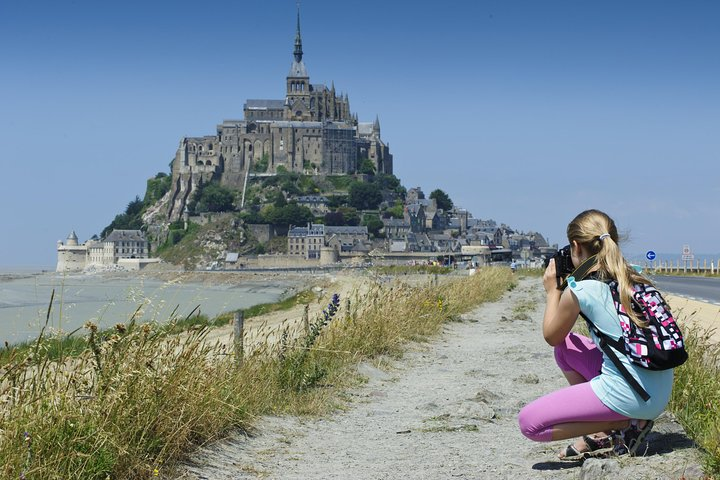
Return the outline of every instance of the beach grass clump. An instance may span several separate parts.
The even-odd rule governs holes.
[[[164,459],[174,458],[191,446],[216,435],[230,424],[241,425],[244,414],[236,396],[239,373],[219,345],[210,345],[203,341],[207,328],[192,330],[183,335],[168,336],[156,325],[146,324],[125,330],[101,340],[94,325],[87,324],[87,348],[81,355],[54,361],[49,361],[41,339],[37,351],[23,359],[3,365],[0,377],[2,428],[0,432],[0,456],[4,461],[0,474],[2,478],[35,478],[52,479],[83,478],[92,479],[149,477]]]
[[[99,332],[95,324],[87,323],[82,338],[86,348],[73,356],[48,357],[49,340],[41,337],[31,350],[12,356],[0,366],[0,478],[50,479],[173,478],[172,465],[196,446],[218,438],[235,428],[250,429],[256,416],[271,413],[317,414],[342,404],[339,394],[345,387],[361,380],[354,371],[358,362],[382,355],[401,356],[410,341],[424,341],[441,330],[443,324],[483,302],[498,299],[514,282],[509,269],[486,268],[473,275],[414,287],[398,282],[372,285],[352,299],[330,298],[323,313],[297,326],[284,326],[282,332],[249,349],[242,359],[230,345],[207,340],[211,328],[205,324],[190,325],[183,332],[153,323],[117,325],[114,332]]]
[[[720,344],[711,341],[712,331],[698,328],[685,328],[684,337],[689,356],[685,364],[675,369],[675,376],[673,390],[669,408],[676,416],[688,434],[702,449],[705,453],[706,473],[720,479]]]

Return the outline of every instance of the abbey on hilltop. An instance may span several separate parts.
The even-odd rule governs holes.
[[[312,84],[304,62],[300,29],[300,17],[298,13],[292,65],[286,79],[285,100],[250,99],[244,104],[244,120],[226,120],[217,127],[217,135],[198,137],[185,137],[181,141],[172,165],[172,188],[168,214],[170,221],[180,218],[193,190],[200,182],[217,181],[226,186],[243,189],[250,172],[275,174],[281,166],[288,171],[308,174],[339,175],[354,173],[362,160],[370,160],[378,173],[392,173],[393,165],[389,147],[381,140],[379,119],[369,123],[358,122],[357,115],[351,112],[348,95],[336,93],[334,84],[329,88],[322,84]]]

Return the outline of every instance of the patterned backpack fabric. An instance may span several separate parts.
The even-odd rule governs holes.
[[[615,340],[605,335],[597,329],[587,317],[583,315],[590,328],[600,340],[600,347],[608,356],[631,386],[647,401],[650,397],[629,373],[608,345],[626,356],[634,365],[651,370],[665,370],[677,367],[685,362],[688,357],[684,344],[682,333],[661,294],[652,285],[635,285],[632,304],[633,310],[644,317],[647,323],[646,327],[639,327],[630,318],[621,303],[616,280],[608,282],[623,333],[619,339]]]
[[[634,363],[644,368],[652,370],[664,370],[677,367],[685,362],[688,356],[684,346],[683,336],[678,326],[662,296],[652,285],[635,285],[632,306],[635,312],[642,315],[648,323],[647,327],[643,328],[638,327],[629,317],[621,304],[616,282],[609,282],[610,288],[623,332],[624,350],[629,359]]]

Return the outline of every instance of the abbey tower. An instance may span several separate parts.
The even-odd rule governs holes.
[[[340,175],[354,173],[363,159],[373,161],[376,173],[393,173],[392,156],[387,145],[381,140],[379,119],[369,123],[358,122],[357,116],[351,113],[347,94],[338,94],[333,83],[330,88],[322,84],[312,84],[303,59],[299,10],[292,62],[286,81],[285,100],[263,99],[248,99],[243,108],[243,120],[226,120],[217,126],[217,135],[200,137],[186,137],[182,139],[172,164],[172,186],[168,217],[171,222],[180,218],[193,191],[200,182],[217,181],[229,187],[243,189],[252,171],[275,173],[281,166],[291,172],[320,175]]]

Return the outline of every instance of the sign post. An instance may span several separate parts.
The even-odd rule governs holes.
[[[694,259],[694,255],[692,253],[689,245],[683,245],[682,252],[682,259],[684,263],[684,271],[688,270],[687,269],[687,263],[690,262],[690,266],[692,270],[692,263]]]

